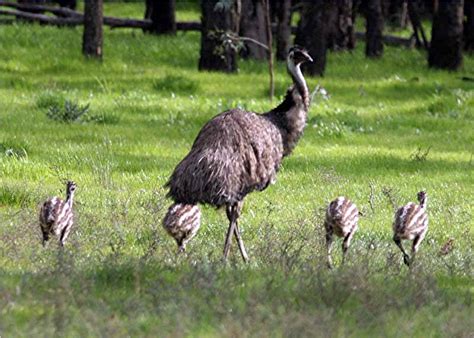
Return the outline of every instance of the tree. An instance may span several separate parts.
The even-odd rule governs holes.
[[[431,45],[429,50],[428,63],[430,67],[453,70],[457,70],[462,64],[462,46],[463,24],[463,0],[452,0],[450,1],[440,1],[438,5],[438,10],[434,17],[432,29],[432,36]]]
[[[102,58],[103,51],[102,47],[103,43],[103,31],[102,27],[103,19],[103,0],[85,0],[84,15],[84,25],[83,42],[82,49],[85,56],[97,58]]]
[[[414,31],[414,36],[416,40],[416,44],[418,47],[422,45],[423,41],[423,46],[427,49],[429,48],[428,43],[418,12],[419,12],[416,4],[414,0],[407,0],[408,4],[407,8],[408,8],[409,17]],[[420,33],[421,35],[422,41],[420,39]]]
[[[248,37],[267,45],[268,45],[266,30],[265,11],[264,0],[242,0],[242,8],[240,26],[240,35],[244,37]],[[261,60],[265,60],[267,57],[267,51],[260,46],[253,43],[246,43],[244,53],[243,51],[243,56]]]
[[[277,14],[277,21],[276,44],[276,58],[279,60],[285,60],[287,56],[290,45],[291,33],[291,0],[277,0],[275,6],[275,11]]]
[[[333,49],[340,50],[353,49],[355,46],[355,35],[353,19],[353,0],[337,0],[335,9],[336,13],[335,30],[335,38],[333,46]]]
[[[152,21],[152,25],[148,28],[143,30],[148,33],[159,34],[176,34],[176,24],[175,11],[176,5],[175,0],[146,0],[145,19],[149,19]]]
[[[298,25],[295,39],[295,43],[306,48],[314,61],[313,63],[307,63],[302,66],[309,75],[323,75],[325,70],[327,49],[327,41],[328,33],[327,29],[328,25],[327,21],[330,16],[330,1],[322,0],[307,0],[301,2],[301,18]]]
[[[464,12],[466,20],[465,19],[463,31],[464,29],[464,42],[465,42],[464,46],[466,51],[474,52],[474,1],[465,0],[464,7]]]
[[[407,25],[408,14],[407,7],[407,0],[389,0],[388,3],[386,17],[389,24],[394,27],[405,28]]]
[[[374,58],[382,56],[384,47],[382,37],[383,39],[383,16],[382,11],[381,0],[366,0],[363,4],[365,14],[366,18],[366,56]]]
[[[352,49],[355,47],[355,34],[353,22],[353,0],[333,0],[327,2],[326,16],[327,34],[327,46],[329,49],[338,51]]]
[[[233,72],[237,71],[237,54],[232,42],[222,38],[226,33],[237,34],[239,30],[240,8],[240,1],[201,0],[202,15],[201,20],[201,46],[199,64],[199,70],[209,70],[229,72]]]

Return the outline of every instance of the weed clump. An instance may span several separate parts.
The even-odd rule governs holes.
[[[38,101],[38,106],[43,106],[47,103],[50,103],[46,112],[46,116],[50,119],[58,122],[67,123],[73,123],[77,122],[86,123],[109,124],[114,124],[118,123],[119,119],[115,114],[107,114],[102,112],[95,114],[90,113],[90,104],[88,103],[84,105],[80,104],[76,101],[68,100],[67,99],[62,102],[56,97],[53,96],[44,98]]]
[[[47,117],[55,121],[68,123],[75,122],[79,121],[85,115],[88,113],[90,105],[89,104],[81,105],[76,102],[71,101],[67,99],[64,103],[64,107],[57,103],[50,105],[46,113]]]

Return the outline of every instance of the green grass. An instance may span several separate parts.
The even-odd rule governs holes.
[[[305,134],[292,156],[285,159],[276,184],[261,193],[248,195],[241,220],[243,235],[252,262],[244,267],[235,251],[227,267],[220,261],[227,222],[224,213],[204,206],[202,228],[184,256],[176,256],[176,244],[167,236],[160,223],[169,204],[163,186],[175,166],[189,149],[198,131],[211,116],[237,105],[253,111],[267,111],[282,97],[289,82],[283,63],[276,66],[276,100],[272,104],[267,98],[266,64],[241,60],[239,74],[198,73],[199,34],[181,32],[175,37],[156,37],[129,30],[105,30],[104,62],[85,61],[80,52],[81,30],[22,25],[0,27],[0,274],[0,336],[328,336],[472,336],[473,290],[474,98],[472,83],[462,81],[461,76],[474,76],[474,58],[466,56],[463,70],[457,73],[429,70],[423,51],[386,48],[382,60],[366,60],[361,43],[353,53],[330,54],[325,78],[308,78],[310,88],[320,83],[332,96],[326,101],[318,97],[311,109]],[[321,211],[332,198],[342,194],[351,198],[364,213],[351,248],[347,267],[326,271]],[[399,205],[414,200],[419,189],[428,189],[431,226],[411,274],[402,264],[400,252],[390,240],[393,209],[384,191]],[[64,193],[63,179],[77,181],[77,221],[63,256],[53,242],[43,250],[37,220],[38,205],[48,196]],[[66,100],[90,107],[87,114],[97,117],[67,124],[47,118],[48,107],[63,106]],[[439,248],[450,238],[454,238],[454,252],[446,256],[438,256]],[[333,258],[340,263],[339,244]],[[418,159],[429,148],[426,158]]]

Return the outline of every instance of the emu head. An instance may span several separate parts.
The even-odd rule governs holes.
[[[426,203],[427,194],[426,191],[421,191],[419,192],[418,192],[417,196],[418,200],[422,206],[423,205]]]
[[[313,62],[313,60],[305,48],[296,45],[291,48],[290,48],[287,59],[289,65],[292,64],[293,66],[297,66],[305,62]]]
[[[76,183],[72,181],[68,181],[67,184],[67,196],[69,196],[73,194],[76,189],[77,186]]]

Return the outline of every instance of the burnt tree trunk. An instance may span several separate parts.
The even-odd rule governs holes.
[[[229,72],[237,72],[237,57],[236,50],[228,43],[228,39],[222,39],[224,33],[237,34],[239,25],[240,14],[239,1],[233,1],[230,6],[215,6],[220,0],[201,0],[202,17],[201,18],[201,44],[199,64],[199,70],[205,70]]]
[[[339,0],[330,0],[325,2],[324,15],[324,19],[326,27],[326,44],[328,49],[333,50],[338,49],[336,45],[338,44],[336,43],[338,32],[338,8],[336,2]]]
[[[383,16],[382,11],[381,0],[366,0],[365,3],[364,10],[366,18],[366,56],[375,58],[382,56],[384,47],[383,44]]]
[[[103,42],[103,0],[85,0],[84,15],[84,26],[82,50],[84,55],[90,57],[97,58],[101,59],[103,52],[102,48]]]
[[[267,45],[268,43],[266,32],[265,10],[264,5],[264,0],[242,0],[242,8],[240,26],[240,35],[244,37],[248,37]],[[242,56],[261,60],[265,60],[267,57],[267,51],[263,48],[251,42],[245,43],[245,48],[242,53]]]
[[[337,11],[335,43],[335,49],[340,50],[355,49],[355,31],[353,21],[353,0],[337,0]]]
[[[420,19],[419,13],[419,9],[416,3],[416,1],[412,0],[408,0],[407,5],[409,17],[413,28],[417,47],[423,45],[425,49],[429,49],[429,44]],[[421,40],[419,39],[421,34]]]
[[[465,0],[464,9],[464,14],[466,19],[464,23],[464,46],[466,51],[473,52],[474,50],[474,1],[470,0]]]
[[[314,61],[313,63],[305,63],[303,66],[304,71],[309,75],[323,75],[325,70],[327,49],[328,49],[327,39],[328,35],[327,28],[327,20],[329,16],[329,12],[330,8],[325,0],[309,0],[302,2],[301,17],[298,26],[295,39],[295,43],[306,48]]]
[[[155,34],[176,34],[176,24],[175,11],[176,5],[175,0],[146,0],[146,8],[144,18],[152,20],[152,25],[148,28],[144,29],[144,32]]]
[[[408,14],[407,9],[407,4],[406,0],[390,0],[387,11],[386,20],[392,27],[405,28],[407,25]]]
[[[276,3],[277,22],[276,43],[276,56],[277,60],[285,60],[287,56],[290,45],[291,35],[291,0],[277,0]]]
[[[428,63],[430,67],[453,70],[457,70],[462,64],[462,46],[463,24],[463,0],[453,0],[449,1],[439,1],[438,10],[434,17],[432,29],[432,38],[431,45],[429,50]]]

